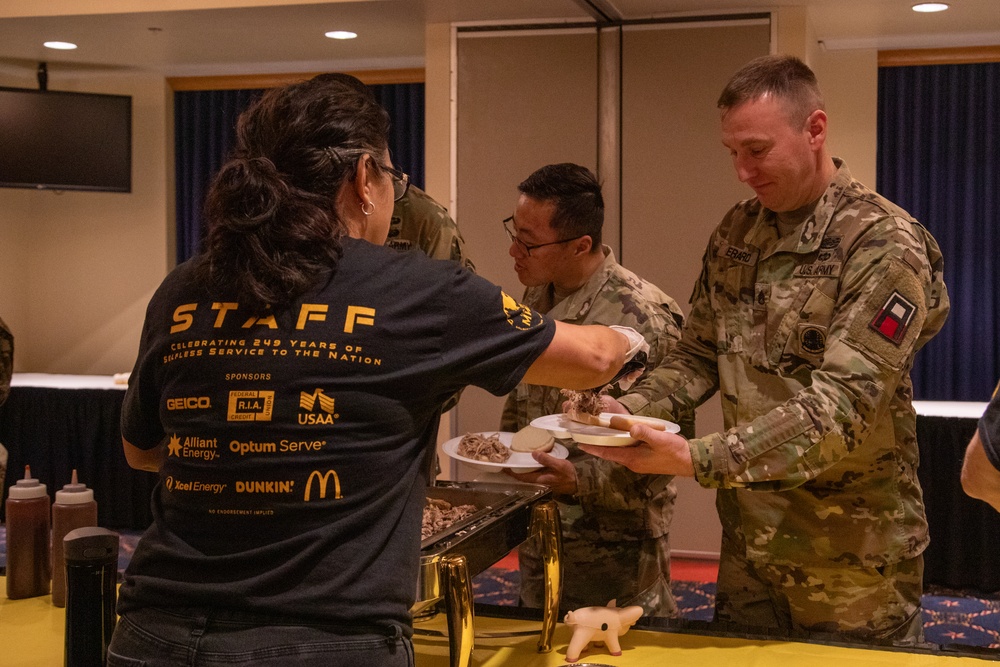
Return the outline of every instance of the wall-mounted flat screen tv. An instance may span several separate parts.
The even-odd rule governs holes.
[[[39,90],[0,87],[0,187],[131,192],[131,96]]]

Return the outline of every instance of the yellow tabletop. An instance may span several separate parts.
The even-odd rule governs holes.
[[[580,657],[580,663],[596,663],[613,667],[831,667],[981,667],[987,663],[980,659],[860,648],[851,648],[787,641],[763,641],[706,636],[688,633],[650,631],[633,629],[620,639],[622,656],[612,656],[600,647],[590,647]],[[553,652],[541,654],[536,652],[537,635],[503,639],[483,638],[483,633],[537,630],[540,622],[492,618],[479,615],[475,617],[476,638],[472,663],[474,667],[561,667],[566,665],[566,652],[573,630],[561,623],[557,626],[553,642]],[[447,638],[433,638],[419,635],[414,636],[417,667],[449,667]],[[443,631],[444,621],[441,616],[428,624],[418,623],[415,627]]]
[[[974,667],[985,664],[977,658],[936,656],[927,654],[829,646],[787,641],[762,641],[715,637],[686,633],[633,630],[621,638],[622,656],[611,656],[601,647],[591,647],[581,656],[581,661],[613,666],[646,667],[733,667],[830,667]],[[63,664],[65,610],[52,605],[50,596],[13,600],[5,599],[6,581],[0,576],[0,664],[9,667],[51,667]],[[475,619],[476,638],[472,664],[476,667],[558,667],[566,665],[565,654],[572,632],[568,626],[558,624],[551,653],[539,654],[536,649],[539,622],[496,618],[479,615]],[[417,667],[449,667],[448,641],[445,636],[414,636]],[[443,633],[446,619],[442,615],[416,625],[419,630]],[[527,631],[532,635],[509,638],[487,638],[482,634]]]

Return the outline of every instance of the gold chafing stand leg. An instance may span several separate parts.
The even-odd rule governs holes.
[[[535,505],[532,510],[531,533],[540,541],[544,575],[544,589],[545,595],[543,612],[542,627],[538,643],[538,652],[545,653],[552,651],[552,642],[558,617],[561,588],[561,527],[557,504],[553,499]]]
[[[474,646],[474,620],[472,582],[469,576],[466,558],[462,554],[443,556],[439,566],[446,609],[451,667],[469,667]]]

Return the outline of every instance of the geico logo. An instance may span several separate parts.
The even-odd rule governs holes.
[[[321,473],[317,470],[312,471],[307,480],[304,495],[304,501],[309,503],[311,495],[312,485],[315,478],[319,483],[319,498],[322,499],[326,498],[328,482],[332,478],[334,481],[334,498],[338,499],[342,498],[339,478],[335,470],[330,469],[325,473]]]
[[[210,397],[185,397],[183,398],[172,398],[166,400],[167,410],[203,409],[211,408]]]

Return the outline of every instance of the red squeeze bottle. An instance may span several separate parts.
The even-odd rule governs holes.
[[[45,485],[31,477],[30,467],[25,465],[25,477],[9,488],[6,504],[7,538],[7,550],[6,583],[8,600],[48,595],[51,576],[49,556],[50,509],[51,504]]]
[[[63,538],[71,531],[78,528],[97,526],[97,504],[94,498],[93,490],[78,482],[77,470],[73,468],[71,482],[55,493],[55,502],[52,506],[52,534],[51,553],[52,583],[52,603],[58,607],[65,607],[66,593],[66,575]]]

